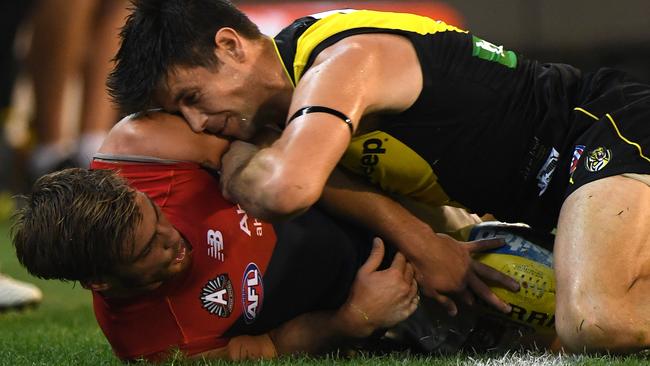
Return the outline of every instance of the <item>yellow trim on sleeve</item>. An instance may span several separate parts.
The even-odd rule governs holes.
[[[579,107],[575,107],[574,110],[577,111],[581,112],[592,118],[596,120],[598,120],[600,119],[593,114],[589,112],[584,109]]]
[[[272,44],[273,42],[274,49],[279,60],[285,73],[285,74],[291,83],[295,89],[295,85],[288,70],[287,69],[286,65],[285,65],[279,50],[276,43],[274,39],[271,38]]]
[[[640,157],[650,162],[650,158],[644,155],[642,147],[638,144],[628,139],[621,134],[619,129],[616,123],[608,112],[605,116],[608,118],[617,134],[623,141],[632,146],[636,147],[639,152]],[[593,114],[584,109],[576,106],[573,110],[581,112],[585,114],[595,120],[599,120],[599,118]],[[571,178],[569,182],[573,183]]]
[[[359,28],[371,28],[391,30],[402,30],[423,35],[449,31],[454,31],[462,33],[468,32],[440,21],[417,15],[404,13],[379,12],[368,10],[358,10],[347,12],[335,13],[318,20],[305,31],[299,38],[297,42],[297,51],[294,59],[293,72],[297,83],[301,78],[312,51],[321,43],[328,38],[342,32]]]
[[[643,154],[643,152],[642,148],[639,144],[629,140],[621,134],[615,122],[609,113],[605,116],[609,119],[617,134],[622,140],[631,145],[637,148],[638,152],[639,150],[640,157],[650,162],[650,158],[649,158]]]

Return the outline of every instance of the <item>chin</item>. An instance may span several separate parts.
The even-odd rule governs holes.
[[[260,124],[258,124],[256,119],[253,118],[239,123],[235,132],[236,136],[235,137],[239,139],[247,141],[252,139],[260,130]]]
[[[255,135],[257,131],[256,129],[252,128],[247,128],[245,129],[241,129],[235,132],[233,135],[236,139],[246,141],[250,141]]]

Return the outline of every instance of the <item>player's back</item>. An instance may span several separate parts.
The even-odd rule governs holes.
[[[342,163],[351,170],[364,175],[384,189],[434,205],[456,202],[477,212],[490,212],[505,220],[534,219],[538,207],[530,208],[530,200],[538,201],[542,195],[550,196],[550,202],[536,203],[535,206],[558,206],[556,197],[559,193],[549,187],[554,167],[570,161],[570,142],[565,139],[571,127],[570,112],[577,102],[582,83],[582,73],[569,65],[539,63],[454,26],[416,15],[358,10],[339,10],[301,18],[274,37],[282,60],[294,83],[298,83],[320,52],[348,36],[378,33],[396,34],[408,38],[413,45],[421,66],[423,81],[423,90],[413,105],[401,113],[380,115],[376,129],[354,136]],[[365,131],[363,120],[359,130]]]

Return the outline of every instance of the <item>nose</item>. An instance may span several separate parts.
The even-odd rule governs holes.
[[[158,230],[160,234],[162,239],[162,244],[164,249],[176,249],[177,244],[180,239],[180,233],[170,224],[168,224]]]
[[[184,117],[187,121],[194,132],[201,132],[205,130],[207,125],[208,118],[205,114],[190,106],[180,105],[180,110]]]

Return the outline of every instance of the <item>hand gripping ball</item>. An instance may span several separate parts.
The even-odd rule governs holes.
[[[536,334],[545,334],[549,335],[554,333],[555,307],[555,294],[556,284],[553,269],[553,257],[551,252],[543,247],[552,248],[552,241],[537,235],[527,226],[516,224],[508,224],[497,222],[486,222],[474,226],[469,233],[468,241],[499,237],[503,237],[506,243],[503,247],[484,252],[474,257],[478,260],[516,279],[520,285],[520,289],[517,293],[495,286],[490,288],[497,296],[512,306],[512,312],[506,315],[493,310],[495,316],[504,317],[528,328],[532,328]]]

